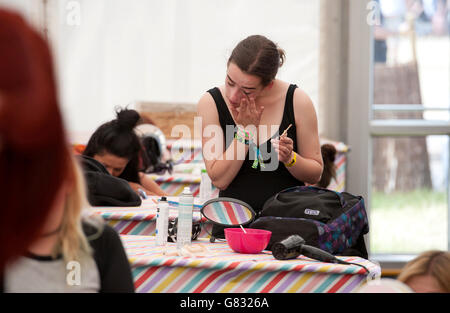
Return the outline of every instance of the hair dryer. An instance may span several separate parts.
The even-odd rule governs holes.
[[[285,239],[272,245],[272,253],[275,258],[279,260],[295,259],[300,255],[323,262],[350,265],[355,265],[363,268],[366,272],[370,274],[370,272],[364,265],[356,263],[352,263],[341,260],[337,258],[333,255],[327,252],[315,247],[311,246],[305,244],[305,240],[299,235],[291,235]]]
[[[298,235],[292,235],[287,238],[281,241],[274,244],[272,248],[272,253],[275,258],[279,260],[296,259],[299,255],[303,255],[312,259],[318,260],[323,262],[334,263],[340,263],[340,260],[331,254],[318,248],[312,246],[306,245],[304,239]]]

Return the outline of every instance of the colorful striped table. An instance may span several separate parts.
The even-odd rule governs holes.
[[[354,291],[362,285],[367,280],[367,274],[361,267],[354,265],[339,265],[315,261],[302,256],[294,260],[281,261],[274,259],[269,250],[259,254],[241,254],[233,252],[225,242],[210,243],[207,239],[196,240],[192,244],[203,244],[211,251],[209,256],[192,258],[177,256],[167,256],[163,254],[163,248],[155,246],[154,237],[121,235],[121,238],[127,253],[131,266],[134,279],[136,292],[143,293],[263,293],[271,292],[276,293],[322,292],[331,293],[341,292],[346,293]],[[339,257],[346,261],[361,264],[367,267],[373,275],[379,275],[380,271],[379,266],[359,257]],[[177,244],[169,243],[167,247],[168,251],[175,251]]]
[[[147,199],[143,200],[141,206],[137,207],[93,207],[88,209],[88,214],[93,215],[99,215],[121,235],[133,235],[154,236],[156,228],[156,215],[157,205],[159,197],[155,196],[151,196]],[[202,222],[203,224],[202,230],[199,236],[206,238],[210,236],[208,232],[211,232],[212,224],[206,223],[206,219],[202,217],[200,212],[201,204],[199,198],[194,198],[194,203],[193,222]],[[169,205],[169,219],[174,220],[178,215],[178,197],[168,197]]]
[[[199,172],[201,168],[204,168],[204,164],[201,149],[201,140],[195,140],[192,141],[183,139],[177,140],[168,140],[167,146],[171,153],[174,164],[174,171],[173,175],[167,175],[161,176],[150,174],[151,178],[157,182],[161,187],[165,191],[170,195],[176,196],[180,194],[185,186],[189,186],[194,193],[194,195],[198,195],[199,190],[200,178]],[[332,179],[328,188],[340,192],[345,191],[345,187],[347,154],[350,149],[343,143],[321,138],[321,144],[331,144],[335,147],[337,152],[334,163],[336,168],[336,180]],[[213,187],[213,191],[218,195],[218,190]]]
[[[167,148],[170,152],[175,165],[185,163],[203,163],[203,158],[201,148],[202,148],[202,144],[200,139],[195,139],[191,140],[182,138],[177,140],[171,139],[167,139]]]
[[[147,174],[151,179],[158,183],[161,189],[171,196],[179,196],[182,192],[185,187],[189,187],[195,198],[199,196],[200,188],[201,177],[199,173],[199,175],[187,173],[173,173],[172,175],[168,174],[165,175]],[[218,197],[219,190],[212,186],[212,197]]]

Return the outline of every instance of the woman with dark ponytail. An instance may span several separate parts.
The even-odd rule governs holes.
[[[142,146],[139,138],[135,133],[134,129],[142,119],[137,111],[129,109],[118,109],[116,112],[116,119],[102,124],[94,133],[89,140],[85,149],[83,155],[93,158],[102,164],[111,175],[124,179],[129,182],[130,185],[137,193],[140,188],[149,195],[167,195],[159,186],[157,183],[140,171],[142,162],[141,161]]]
[[[321,146],[321,150],[323,161],[324,166],[322,175],[320,180],[317,184],[318,187],[327,188],[330,184],[332,179],[336,180],[336,167],[334,162],[336,157],[337,151],[334,145],[326,143]]]
[[[266,200],[283,189],[300,185],[317,183],[320,179],[323,168],[323,162],[319,140],[317,118],[313,103],[305,91],[295,85],[276,78],[278,70],[285,62],[285,53],[276,43],[261,35],[252,35],[240,41],[233,50],[226,65],[226,73],[224,85],[207,90],[198,103],[198,114],[202,119],[202,133],[203,155],[207,171],[214,185],[220,189],[220,196],[240,199],[248,204],[257,212],[261,210]]]

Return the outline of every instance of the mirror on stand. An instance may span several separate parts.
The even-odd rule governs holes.
[[[211,199],[204,203],[201,209],[201,214],[210,222],[214,225],[225,227],[235,227],[247,225],[253,221],[256,215],[255,211],[246,203],[236,199],[224,197],[218,197],[220,198]],[[210,242],[214,242],[217,239],[211,234]]]

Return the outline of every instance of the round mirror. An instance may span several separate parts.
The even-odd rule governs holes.
[[[244,225],[250,223],[254,218],[256,214],[250,206],[244,202],[236,199],[230,198],[221,197],[212,199],[204,203],[201,209],[201,212],[204,217],[210,221],[216,224],[226,226],[235,226]]]

